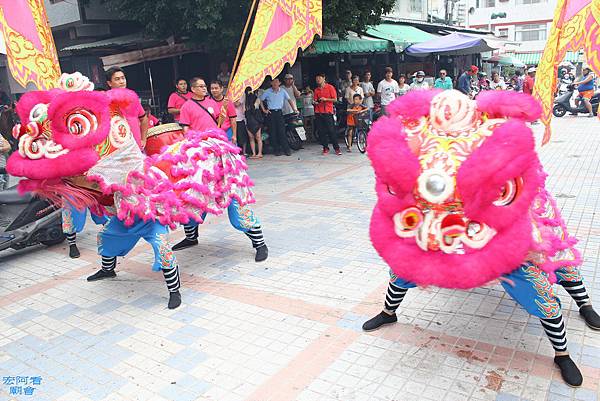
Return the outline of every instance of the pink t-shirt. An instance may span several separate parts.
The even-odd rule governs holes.
[[[185,125],[194,130],[204,131],[213,128],[217,128],[217,124],[215,120],[218,119],[219,107],[215,101],[211,98],[205,97],[202,101],[191,99],[185,102],[182,106],[179,121],[180,125]],[[207,111],[203,110],[196,102],[200,103]]]
[[[221,128],[226,131],[227,129],[231,127],[230,118],[235,118],[237,117],[237,113],[235,107],[234,102],[229,101],[227,104],[227,110],[226,117],[222,124]],[[218,106],[217,110],[215,114],[218,120],[218,118],[219,114],[224,101],[224,99],[218,102],[213,99]]]
[[[149,123],[148,124],[149,128],[151,128],[157,125],[158,125],[159,121],[158,118],[151,114],[149,114],[148,119],[149,119]]]
[[[167,108],[172,108],[181,109],[183,105],[186,101],[192,97],[192,93],[187,91],[184,95],[178,92],[173,92],[168,99]],[[174,118],[175,120],[179,120],[180,116],[179,112],[178,114],[174,114]]]

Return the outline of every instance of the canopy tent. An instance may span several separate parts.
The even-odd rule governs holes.
[[[429,41],[437,37],[436,35],[431,34],[409,25],[403,25],[387,23],[385,23],[369,28],[366,33],[373,37],[390,41],[394,44],[395,51],[399,53],[405,50],[409,46],[418,43]]]
[[[456,32],[449,35],[435,38],[422,43],[409,46],[406,50],[407,54],[418,57],[425,57],[432,54],[453,56],[462,55],[477,54],[497,49],[489,44],[485,39],[459,33]]]
[[[310,55],[331,54],[336,54],[345,53],[349,54],[366,53],[384,53],[389,51],[389,42],[386,40],[371,38],[363,36],[363,37],[349,35],[346,39],[340,40],[336,39],[316,40],[313,43],[304,54]]]
[[[515,55],[527,65],[538,65],[540,62],[542,56],[542,52],[532,52],[528,53],[515,53]],[[564,61],[575,63],[584,62],[583,53],[568,51],[565,56]]]
[[[496,55],[489,58],[483,61],[490,63],[509,66],[513,66],[519,68],[523,68],[527,65],[519,59],[511,55],[507,54],[503,54],[501,55]]]

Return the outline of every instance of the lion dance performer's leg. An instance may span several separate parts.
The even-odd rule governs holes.
[[[592,303],[585,286],[583,282],[583,278],[578,268],[574,266],[569,266],[556,271],[559,284],[565,289],[576,303],[579,309],[579,312],[589,327],[595,330],[600,330],[600,317],[597,312],[593,309]]]
[[[178,265],[168,240],[168,228],[156,222],[145,222],[138,220],[130,227],[126,227],[121,220],[113,217],[98,235],[98,251],[102,258],[102,267],[94,274],[88,277],[87,281],[94,281],[117,276],[115,271],[117,256],[125,256],[136,244],[143,237],[153,248],[155,259],[152,267],[153,271],[162,271],[169,293],[168,309],[175,309],[181,304],[181,295],[179,291],[181,285]]]
[[[82,232],[86,222],[87,214],[87,209],[79,210],[72,206],[69,202],[65,200],[65,205],[62,209],[62,224],[63,232],[66,236],[69,247],[69,256],[72,258],[80,258],[80,252],[76,244],[76,239],[77,233]],[[90,212],[92,220],[99,225],[103,225],[109,220],[104,216],[98,216]]]
[[[566,330],[562,315],[560,300],[554,294],[553,287],[545,273],[532,263],[527,262],[510,274],[504,276],[507,280],[501,283],[510,296],[532,315],[538,317],[555,351],[555,364],[559,367],[562,376],[566,383],[572,386],[581,386],[583,379],[581,373],[570,357],[567,348]]]
[[[232,200],[228,208],[228,215],[231,225],[236,229],[242,232],[251,240],[253,248],[256,250],[255,261],[260,262],[268,259],[268,248],[263,238],[262,228],[258,219],[255,215],[252,209],[248,206],[240,206],[236,200]],[[186,238],[174,246],[172,250],[178,250],[193,246],[198,244],[198,224],[194,222],[184,225],[184,229]],[[202,215],[202,222],[206,217],[206,213]]]

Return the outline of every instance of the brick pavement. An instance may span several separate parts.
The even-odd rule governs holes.
[[[438,289],[410,290],[399,312],[399,323],[368,335],[359,329],[363,321],[380,310],[388,272],[368,241],[368,221],[374,198],[372,171],[364,154],[320,157],[318,147],[312,146],[290,158],[269,158],[250,162],[259,202],[255,208],[263,223],[271,255],[267,262],[256,265],[248,239],[230,227],[226,217],[211,217],[201,228],[200,246],[178,253],[183,283],[183,306],[173,312],[166,309],[166,291],[161,275],[150,272],[151,249],[141,242],[132,254],[118,262],[118,279],[87,284],[84,277],[99,267],[94,245],[97,228],[90,224],[80,238],[81,260],[69,260],[65,245],[0,254],[0,376],[42,377],[33,394],[17,396],[17,400],[216,400],[280,401],[485,400],[566,400],[597,401],[600,394],[600,333],[590,331],[579,318],[574,304],[561,289],[571,351],[585,375],[584,387],[575,391],[564,385],[551,361],[552,350],[536,318],[531,318],[496,284],[466,292]],[[591,297],[600,298],[599,248],[600,218],[595,215],[600,197],[600,121],[567,117],[556,121],[553,142],[540,151],[549,178],[548,188],[555,196],[586,260],[582,268]],[[0,400],[9,399],[9,386],[1,383]],[[181,229],[172,235],[174,242],[182,237]]]

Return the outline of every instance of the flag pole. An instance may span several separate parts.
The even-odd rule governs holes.
[[[243,46],[249,25],[256,8],[258,0],[253,0],[247,18],[241,37],[236,54],[232,68],[230,76],[229,83],[231,83],[237,71],[238,65],[241,57],[242,51]],[[218,119],[218,125],[220,128],[222,124],[226,117],[226,111],[229,100],[228,95],[229,90],[231,85],[228,86],[223,105],[221,108],[220,113]]]

